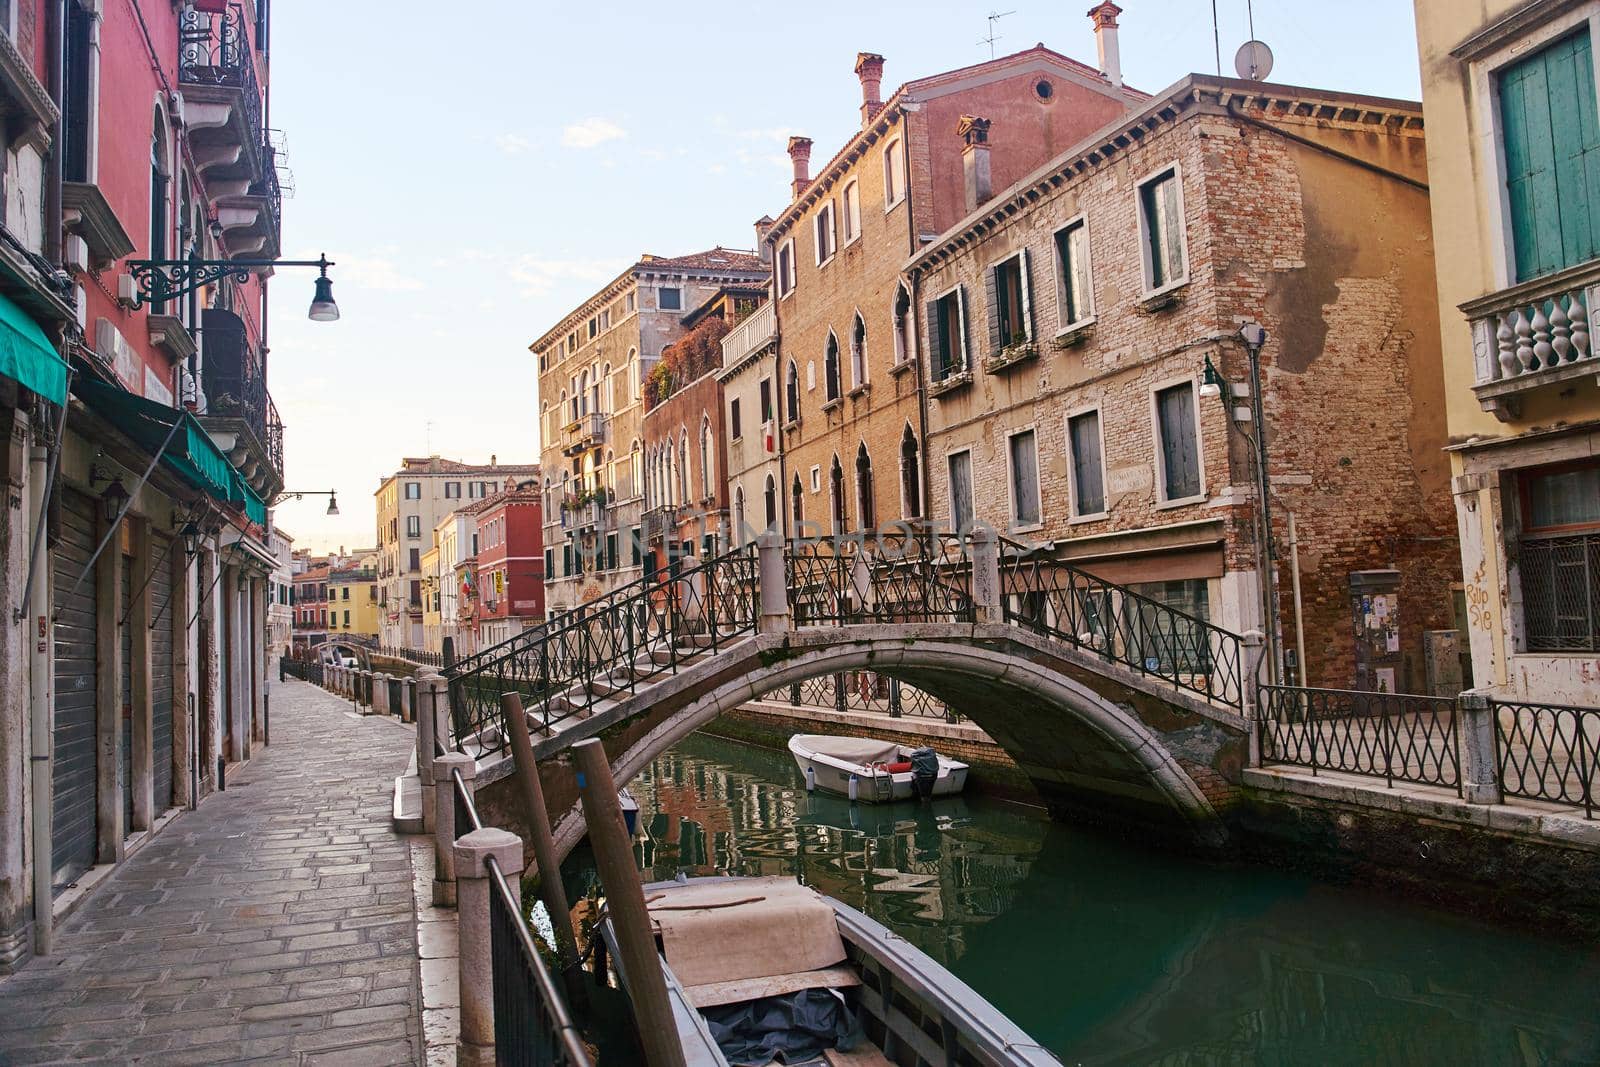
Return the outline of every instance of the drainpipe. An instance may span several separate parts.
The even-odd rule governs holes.
[[[29,695],[30,728],[31,818],[33,853],[32,882],[35,954],[50,955],[53,940],[52,845],[51,832],[53,757],[51,714],[53,684],[50,653],[52,633],[47,571],[44,566],[32,566],[27,594],[33,617],[24,619],[25,639],[29,641],[30,686]],[[41,535],[46,527],[48,498],[46,484],[51,473],[48,462],[49,450],[37,444],[30,449],[29,464],[31,510]],[[35,560],[36,564],[40,539],[35,540]]]
[[[46,182],[44,212],[44,257],[56,268],[62,264],[62,235],[63,223],[62,200],[63,164],[62,126],[59,110],[63,102],[64,43],[67,0],[57,0],[47,5],[46,23],[48,95],[58,108],[58,116],[53,126],[53,134]]]

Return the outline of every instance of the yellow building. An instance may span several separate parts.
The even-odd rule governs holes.
[[[351,638],[364,638],[375,645],[379,632],[378,578],[372,559],[362,559],[358,565],[334,569],[329,573],[327,606],[328,616],[328,635],[330,639]]]
[[[436,539],[433,546],[421,553],[420,557],[423,618],[424,649],[430,651],[440,651],[442,647],[441,588],[440,567],[440,547]]]
[[[1593,335],[1600,326],[1600,131],[1595,42],[1600,36],[1600,0],[1416,0],[1455,501],[1462,549],[1466,616],[1476,685],[1551,703],[1600,705],[1600,360]]]

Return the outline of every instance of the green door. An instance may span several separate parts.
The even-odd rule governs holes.
[[[1499,80],[1502,133],[1518,282],[1556,271],[1600,256],[1600,134],[1590,37],[1586,30],[1563,39],[1503,70]]]

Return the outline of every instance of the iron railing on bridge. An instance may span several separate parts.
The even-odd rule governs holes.
[[[310,682],[319,686],[324,686],[324,666],[320,659],[295,659],[287,656],[280,659],[280,669],[283,676],[291,677]]]
[[[1314,775],[1322,769],[1381,777],[1391,786],[1397,781],[1452,788],[1460,795],[1462,786],[1459,734],[1455,699],[1405,694],[1265,685],[1258,686],[1262,761],[1309,767]]]
[[[623,586],[609,594],[446,669],[449,681],[452,728],[458,747],[475,738],[480,756],[505,752],[509,744],[502,722],[501,694],[518,692],[526,709],[546,731],[574,716],[587,717],[601,701],[633,694],[642,682],[678,671],[687,659],[703,649],[715,652],[730,642],[754,631],[759,614],[756,586],[757,558],[753,543],[700,562],[688,557],[673,566]]]
[[[507,880],[492,854],[485,859],[490,881],[490,950],[496,1063],[516,1067],[592,1067],[592,1060],[568,1010],[566,1002],[541,955],[522,909],[520,878],[515,884]],[[451,771],[456,836],[484,829],[472,797],[458,769]]]
[[[443,652],[399,646],[387,646],[379,645],[376,650],[377,655],[387,658],[400,660],[424,666],[444,667]]]
[[[1243,709],[1246,667],[1240,636],[1196,616],[1096,576],[1072,564],[1042,556],[1015,542],[1002,541],[1001,586],[1005,621],[1095,653],[1103,658],[1234,709]]]
[[[809,679],[766,694],[763,699],[771,703],[784,703],[797,708],[826,708],[841,712],[867,712],[899,717],[936,719],[952,723],[963,721],[964,717],[929,693],[893,678],[870,671],[849,671]]]
[[[1581,806],[1587,818],[1594,818],[1600,775],[1600,709],[1565,705],[1494,701],[1491,705],[1495,722],[1496,762],[1503,795]]]
[[[964,622],[973,620],[972,565],[966,537],[909,529],[904,532],[788,541],[783,558],[795,626],[877,622]]]

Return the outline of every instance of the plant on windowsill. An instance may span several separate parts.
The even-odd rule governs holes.
[[[944,376],[931,382],[929,386],[929,395],[935,398],[971,384],[973,380],[972,372],[967,367],[953,367],[948,369]]]
[[[1024,331],[1016,331],[1011,334],[1008,342],[999,351],[992,354],[985,360],[985,370],[989,373],[993,374],[1037,355],[1037,348]]]

